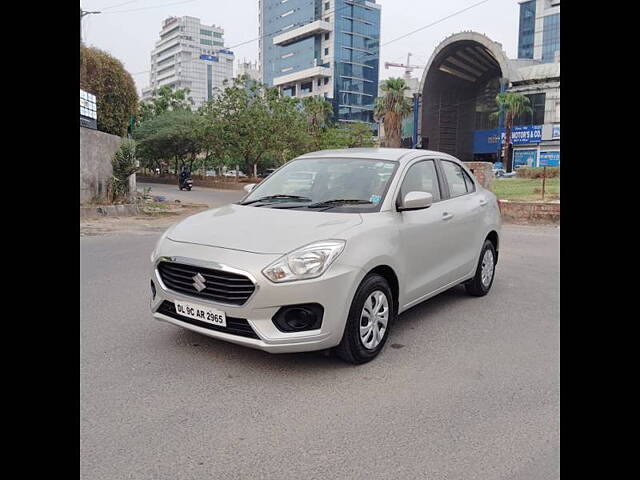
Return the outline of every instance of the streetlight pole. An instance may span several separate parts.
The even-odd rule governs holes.
[[[84,11],[81,6],[80,9],[80,44],[82,44],[82,21],[83,17],[92,14],[99,14],[102,12],[98,11]]]

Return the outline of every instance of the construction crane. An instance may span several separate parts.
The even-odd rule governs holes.
[[[410,62],[411,53],[408,53],[407,60],[406,64],[390,62],[385,62],[385,69],[388,69],[390,67],[397,67],[405,69],[405,80],[408,84],[411,78],[411,74],[414,69],[426,68],[424,65],[411,65]]]

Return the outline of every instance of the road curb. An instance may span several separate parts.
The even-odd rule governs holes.
[[[134,204],[122,204],[120,205],[111,205],[89,206],[80,206],[80,219],[98,218],[107,217],[135,216],[139,214],[138,206]]]

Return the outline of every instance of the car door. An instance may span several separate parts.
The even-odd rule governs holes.
[[[448,260],[448,282],[455,282],[474,270],[482,243],[483,207],[486,203],[471,177],[457,162],[445,159],[438,159],[438,165],[443,181],[446,198],[443,202],[448,226],[447,230],[451,241]]]
[[[447,259],[452,253],[449,223],[443,219],[445,212],[441,185],[438,176],[436,161],[432,159],[421,159],[409,166],[405,171],[397,197],[397,202],[411,191],[424,191],[433,194],[433,203],[430,207],[418,210],[397,212],[399,220],[399,237],[405,287],[405,306],[415,303],[428,294],[446,285],[450,267]]]

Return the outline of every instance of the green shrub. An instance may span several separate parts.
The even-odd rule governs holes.
[[[80,88],[95,95],[97,103],[97,126],[98,130],[118,136],[126,136],[131,117],[137,113],[138,105],[138,96],[133,78],[126,70],[119,60],[107,53],[96,48],[80,45]]]
[[[130,195],[129,188],[129,177],[137,171],[135,149],[136,145],[134,140],[125,139],[120,146],[119,150],[116,152],[112,161],[113,173],[111,184],[112,193],[114,201],[123,200],[128,200]]]
[[[543,178],[543,173],[544,167],[521,167],[516,170],[517,174],[517,177],[524,178]],[[560,167],[546,167],[546,178],[560,178]]]

